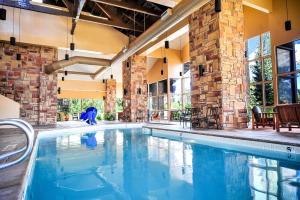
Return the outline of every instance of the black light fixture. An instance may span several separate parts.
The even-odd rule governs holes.
[[[200,77],[204,75],[204,72],[205,70],[203,65],[199,65],[199,70],[198,68],[199,72],[199,75]]]
[[[59,86],[57,91],[59,95],[61,92],[61,88]]]
[[[66,80],[64,79],[66,78],[62,77],[62,81]]]
[[[292,21],[289,20],[285,21],[285,29],[286,31],[290,31],[291,29],[291,22]]]
[[[168,49],[169,49],[169,41],[167,39],[165,42],[165,48]]]
[[[16,45],[16,38],[14,37],[10,37],[10,45]]]
[[[141,88],[138,88],[137,90],[137,94],[141,95],[140,94],[142,93]]]
[[[105,79],[103,79],[102,81],[103,85],[105,83]]]
[[[66,69],[64,72],[65,76],[69,75],[68,74],[68,71]]]
[[[215,0],[215,12],[221,12],[221,0]]]
[[[285,22],[285,29],[286,31],[290,31],[292,29],[291,20],[289,20],[288,13],[288,0],[286,0],[286,10],[287,20]]]
[[[13,9],[13,36],[11,37],[10,38],[10,45],[16,45],[16,38],[14,37],[14,20],[15,22],[14,18],[15,14],[14,16],[14,7]]]
[[[103,100],[106,100],[106,96],[103,96]]]
[[[180,72],[179,75],[182,76],[182,72]]]
[[[124,95],[127,95],[127,89],[124,89],[123,92]]]
[[[127,62],[127,68],[129,68],[130,64],[129,66],[129,62]]]
[[[167,57],[164,57],[163,60],[163,61],[166,65],[167,61]]]
[[[164,73],[163,68],[161,71],[161,75],[165,74]]]
[[[6,20],[6,9],[2,8],[0,8],[0,20]]]
[[[70,50],[74,51],[75,49],[75,43],[71,42],[73,43],[70,43]]]
[[[22,54],[18,53],[16,55],[16,60],[20,61],[21,59],[21,55]]]
[[[111,73],[110,78],[113,79],[113,74],[112,75]]]
[[[69,54],[67,52],[65,55],[65,60],[69,60]]]

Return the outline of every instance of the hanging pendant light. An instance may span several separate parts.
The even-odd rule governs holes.
[[[59,86],[57,91],[59,95],[61,92],[61,88]]]
[[[111,73],[110,78],[113,79],[113,74],[112,75]]]
[[[165,48],[168,49],[169,49],[169,41],[167,39],[165,42]]]
[[[70,50],[74,51],[75,49],[75,44],[73,40],[73,34],[72,37],[72,42],[70,44]]]
[[[161,75],[165,74],[164,73],[163,68],[161,71]]]
[[[221,12],[221,0],[215,0],[215,12]]]
[[[63,75],[62,77],[62,81],[66,80],[65,79]]]
[[[66,35],[67,33],[66,37],[67,35],[66,40],[66,46],[68,46],[68,37],[69,35],[68,30],[69,32],[68,27],[68,16],[67,19],[67,30]],[[65,60],[69,60],[69,56],[68,51],[66,48],[65,59]]]
[[[3,8],[3,5],[1,9],[0,7],[0,20],[6,20],[6,9]]]
[[[127,93],[127,89],[124,89],[123,92],[123,93],[126,97]]]
[[[103,96],[103,100],[105,101],[106,100],[106,96]]]
[[[182,76],[182,72],[180,72],[179,74],[180,78]]]
[[[164,57],[163,60],[164,63],[167,64],[167,57]]]
[[[111,73],[110,78],[113,79],[112,66],[111,69]]]
[[[130,67],[128,60],[127,62],[127,68],[129,68],[129,65]]]
[[[286,31],[290,31],[292,29],[291,20],[289,20],[288,13],[288,2],[287,1],[289,0],[286,0],[286,10],[287,20],[285,22],[285,29]]]
[[[19,16],[19,44],[21,41],[20,33],[21,25],[21,9],[20,7]],[[18,51],[16,55],[16,60],[20,61],[21,59],[20,46],[18,47]]]
[[[65,76],[69,75],[68,74],[68,71],[66,69],[64,72]]]
[[[15,23],[14,16],[14,10],[15,10],[13,7],[13,36],[11,37],[10,38],[10,45],[14,45],[12,46],[16,45],[16,38],[14,37],[14,21]]]

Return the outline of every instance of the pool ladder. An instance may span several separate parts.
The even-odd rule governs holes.
[[[0,126],[5,125],[9,125],[17,127],[21,129],[25,134],[27,140],[27,144],[23,147],[17,150],[0,155],[0,161],[5,160],[13,156],[15,156],[21,153],[22,153],[16,160],[8,161],[10,162],[5,162],[2,164],[0,164],[0,169],[9,168],[7,167],[13,166],[21,162],[27,158],[31,152],[33,147],[34,139],[34,130],[32,126],[27,122],[23,120],[19,119],[3,119],[1,120],[0,121]]]

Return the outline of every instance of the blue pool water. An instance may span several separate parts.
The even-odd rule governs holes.
[[[88,199],[117,200],[129,199],[140,200],[158,200],[171,199],[186,200],[191,199],[198,200],[215,200],[280,199],[294,200],[300,198],[300,162],[269,158],[193,143],[184,142],[142,134],[142,129],[114,129],[82,134],[76,134],[40,139],[33,171],[32,179],[29,183],[26,195],[27,200],[51,200],[55,199],[62,200]]]

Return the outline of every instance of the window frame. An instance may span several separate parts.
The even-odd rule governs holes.
[[[264,54],[263,35],[267,33],[269,33],[270,37],[270,48],[271,46],[271,33],[268,31],[252,37],[253,38],[259,36],[260,40],[260,53],[259,57],[252,59],[248,59],[248,55],[246,53],[245,60],[245,65],[247,66],[248,76],[248,83],[249,83],[248,87],[248,91],[250,92],[250,88],[253,84],[254,86],[258,85],[261,85],[262,87],[262,105],[258,105],[264,110],[266,110],[274,107],[275,103],[275,100],[274,95],[275,97],[274,90],[274,79],[273,74],[274,76],[273,69],[272,56],[272,52],[269,53],[271,54],[265,55]],[[255,62],[257,61],[260,63],[261,67],[261,77],[262,77],[261,81],[253,82],[251,82],[250,77],[250,64],[251,62]],[[273,105],[267,106],[266,95],[266,90],[265,92],[266,86],[266,84],[272,84],[273,88]],[[270,80],[265,80],[265,63],[264,61],[268,59],[271,59],[272,73],[272,79]],[[252,38],[250,38],[245,41],[246,52],[249,53],[247,52],[248,48],[248,41]],[[250,95],[249,93],[249,97],[250,99]]]

